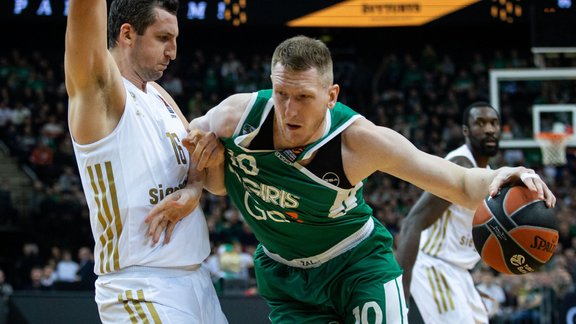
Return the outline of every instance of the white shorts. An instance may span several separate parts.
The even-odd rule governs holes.
[[[423,319],[426,324],[434,324],[457,323],[463,324],[474,323],[488,323],[488,315],[479,293],[476,289],[471,275],[468,270],[453,265],[420,252],[413,269],[410,290],[411,295],[414,300]]]
[[[223,324],[228,323],[226,318],[221,309],[219,301],[208,271],[203,267],[193,270],[165,268],[137,267],[130,267],[119,272],[99,276],[96,282],[96,294],[95,298],[102,323],[182,323]]]

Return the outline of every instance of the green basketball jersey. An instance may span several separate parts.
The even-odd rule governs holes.
[[[344,130],[355,120],[361,116],[342,103],[337,103],[335,107],[327,111],[327,125],[323,137],[299,151],[288,150],[251,150],[249,144],[259,131],[268,114],[273,111],[272,90],[263,90],[254,94],[232,137],[223,139],[226,151],[225,158],[225,182],[229,197],[240,211],[258,239],[270,252],[277,254],[287,260],[310,257],[325,252],[360,229],[372,215],[372,210],[362,197],[363,181],[348,189],[343,189],[331,184],[329,174],[322,179],[302,166],[298,162],[309,157],[322,146]]]

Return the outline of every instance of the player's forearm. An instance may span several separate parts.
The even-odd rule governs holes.
[[[410,286],[412,274],[412,270],[418,253],[418,249],[420,242],[420,236],[421,230],[418,230],[413,217],[406,217],[402,223],[401,230],[397,244],[397,249],[396,256],[399,264],[403,270],[403,282],[405,297],[408,301],[410,294]]]
[[[219,165],[206,169],[207,173],[204,182],[204,189],[215,195],[219,195],[222,196],[227,194],[227,192],[224,181],[224,163],[219,164]]]
[[[490,190],[489,186],[497,175],[502,172],[504,168],[493,170],[481,168],[472,168],[470,169],[466,169],[464,181],[464,192],[466,196],[466,202],[462,204],[464,206],[470,209],[475,210],[486,196],[490,194]]]
[[[198,170],[195,165],[191,164],[188,173],[188,178],[186,188],[191,189],[202,191],[204,189],[216,195],[225,195],[226,191],[224,181],[224,162],[223,162],[215,166]]]
[[[415,262],[418,251],[418,247],[420,242],[420,232],[413,230],[413,226],[407,226],[404,224],[402,224],[402,228],[397,245],[397,258],[400,265],[405,271],[411,271],[412,268]]]
[[[404,270],[411,270],[415,262],[420,242],[420,236],[423,229],[425,228],[423,222],[419,220],[420,218],[418,213],[419,207],[418,202],[406,217],[401,224],[401,230],[397,244],[397,255],[398,261]]]
[[[199,194],[197,195],[199,198],[203,188],[206,177],[205,171],[204,170],[200,171],[196,170],[197,169],[191,166],[189,169],[187,182],[185,187],[186,189],[190,189],[198,192]]]
[[[436,222],[449,207],[451,203],[445,200],[435,196],[425,191],[416,202],[402,223],[400,237],[397,245],[398,247],[397,253],[399,263],[405,270],[410,272],[416,260],[419,248],[421,232]]]

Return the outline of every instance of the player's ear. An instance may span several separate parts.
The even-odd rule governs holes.
[[[328,108],[331,109],[335,106],[338,98],[339,91],[340,89],[338,84],[334,84],[330,86],[329,91],[329,97]]]
[[[462,125],[462,132],[464,137],[470,136],[469,135],[469,129],[467,125]]]
[[[121,42],[126,43],[130,45],[132,44],[132,32],[134,31],[131,25],[127,23],[125,23],[120,27],[120,31],[118,37],[118,41]]]

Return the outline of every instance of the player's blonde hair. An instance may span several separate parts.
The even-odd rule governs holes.
[[[316,68],[320,75],[324,78],[328,85],[332,84],[334,80],[333,73],[333,64],[331,54],[326,44],[319,40],[305,36],[299,35],[286,40],[277,46],[273,54],[271,64],[272,72],[278,63],[288,70],[297,72],[306,71],[312,68]]]

